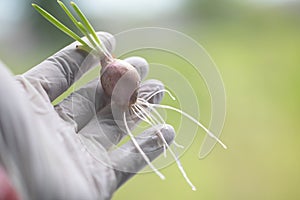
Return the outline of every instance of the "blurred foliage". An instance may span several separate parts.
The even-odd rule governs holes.
[[[249,10],[245,8],[245,4],[240,1],[235,1],[213,0],[202,0],[196,1],[192,0],[188,0],[186,4],[185,5],[185,11],[188,16],[200,20],[204,19],[207,20],[223,20],[227,19],[241,15],[243,11],[247,11]]]
[[[162,181],[153,173],[138,175],[131,180],[116,193],[113,199],[175,199],[290,199],[300,199],[300,159],[299,155],[300,149],[299,141],[300,83],[300,28],[299,1],[284,4],[256,4],[242,1],[204,0],[199,1],[189,0],[172,20],[177,22],[182,32],[186,33],[201,44],[209,53],[218,66],[224,81],[227,95],[227,118],[221,138],[229,146],[228,150],[224,150],[218,145],[209,156],[203,160],[198,159],[199,146],[203,140],[203,132],[199,132],[192,145],[181,159],[182,163],[191,179],[198,188],[196,192],[191,191],[174,164],[162,170],[168,179]],[[32,56],[26,59],[16,59],[12,56],[5,59],[15,64],[11,69],[15,72],[24,72],[31,64],[36,63],[72,40],[62,34],[46,21],[36,14],[29,16],[33,24],[36,37],[40,37],[42,48],[32,47],[31,52]],[[59,11],[56,1],[40,1],[46,3],[44,7],[64,21],[64,14]],[[154,62],[164,57],[146,50],[139,54]],[[183,64],[169,57],[168,63],[176,68]],[[204,106],[210,105],[207,100],[200,99]],[[99,69],[92,71],[96,77]],[[156,23],[163,23],[163,18]],[[11,52],[18,51],[15,47]],[[203,110],[209,111],[209,106]],[[1,51],[8,51],[2,47]],[[169,21],[164,22],[168,25]]]
[[[54,46],[56,44],[67,41],[71,42],[73,40],[67,36],[50,23],[31,7],[25,7],[27,8],[25,12],[27,12],[26,16],[29,17],[23,21],[30,21],[31,29],[36,30],[34,33],[35,37],[39,42],[43,42],[45,44],[49,44]],[[75,27],[64,12],[60,7],[57,2],[58,1],[52,0],[48,1],[42,0],[36,0],[33,2],[39,5],[44,9],[57,18],[67,26],[71,28],[71,30],[76,30]],[[63,0],[61,1],[65,3],[68,5],[70,1]],[[55,38],[55,40],[52,39]]]
[[[122,188],[116,195],[116,199],[275,199],[299,199],[300,193],[297,188],[300,183],[300,163],[299,154],[300,148],[298,144],[299,137],[300,87],[299,75],[300,71],[300,20],[299,13],[300,7],[298,2],[278,5],[260,5],[247,3],[243,4],[237,1],[205,0],[203,1],[190,1],[185,10],[185,31],[204,46],[218,66],[222,75],[226,89],[227,97],[227,117],[222,137],[229,149],[225,151],[218,146],[214,150],[210,156],[203,160],[197,159],[200,144],[203,138],[198,136],[191,147],[181,159],[184,166],[192,180],[198,188],[197,192],[192,192],[181,176],[175,164],[161,171],[167,176],[167,181],[160,181],[154,174],[139,175]]]

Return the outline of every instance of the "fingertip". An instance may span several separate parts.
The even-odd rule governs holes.
[[[164,124],[160,130],[165,140],[168,144],[168,145],[172,143],[175,137],[175,132],[174,128],[170,125],[168,124]]]
[[[164,143],[163,139],[169,145],[172,143],[175,137],[175,133],[174,129],[171,125],[165,124],[159,124],[161,125],[156,125],[146,130],[141,134],[136,137],[137,141],[139,141],[142,149],[149,156],[150,160],[152,160],[156,158],[161,152],[162,154],[162,148],[164,144]]]
[[[127,142],[119,148],[115,150],[110,153],[110,157],[114,167],[116,175],[116,179],[118,187],[119,187],[135,174],[137,173],[147,165],[143,157],[137,150],[135,145],[131,142]],[[147,156],[151,162],[163,153],[163,144],[162,140],[161,135],[163,136],[165,141],[169,144],[171,144],[175,136],[175,132],[172,126],[165,124],[163,125],[157,125],[150,128],[146,130],[141,134],[135,137],[136,141],[143,151]],[[163,178],[163,176],[160,177]]]
[[[151,80],[146,80],[146,81],[142,83],[139,89],[139,97],[144,99],[148,101],[149,103],[158,104],[162,101],[164,94],[163,89],[164,91],[164,85],[161,81],[153,79],[149,79]]]
[[[135,67],[139,74],[142,80],[146,77],[149,71],[149,65],[148,63],[144,58],[136,56],[132,56],[134,57],[129,57],[125,59],[124,60],[129,63],[134,67]]]

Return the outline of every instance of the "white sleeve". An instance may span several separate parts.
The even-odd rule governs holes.
[[[57,127],[55,125],[51,126],[51,123],[58,123],[53,116],[56,112],[48,114],[42,112],[39,116],[37,112],[32,110],[32,101],[37,101],[34,99],[29,99],[25,92],[4,65],[0,62],[0,163],[5,169],[13,184],[21,198],[25,200],[66,199],[95,199],[95,193],[91,192],[88,181],[82,175],[81,169],[69,155],[68,149],[62,145],[58,145],[58,140],[55,134]],[[43,105],[41,105],[41,111],[43,111]]]

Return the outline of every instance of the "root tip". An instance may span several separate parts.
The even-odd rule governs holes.
[[[226,149],[227,149],[227,147],[224,143],[220,143],[223,148]]]

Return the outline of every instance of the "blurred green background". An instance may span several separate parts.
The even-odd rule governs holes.
[[[300,25],[300,1],[268,0],[235,0],[176,0],[154,1],[136,0],[120,1],[114,0],[91,0],[89,1],[76,1],[91,20],[97,30],[107,31],[114,34],[127,29],[146,26],[159,26],[178,30],[190,36],[203,45],[217,65],[224,81],[227,98],[227,115],[221,138],[229,146],[228,150],[223,150],[218,144],[209,156],[202,160],[198,159],[199,147],[203,139],[203,132],[200,131],[192,145],[181,158],[182,164],[198,189],[195,193],[189,188],[174,164],[162,170],[167,179],[162,182],[154,173],[140,174],[133,178],[114,195],[113,199],[175,199],[300,199],[300,150],[299,121],[300,103]],[[31,1],[0,1],[0,21],[2,25],[0,33],[0,59],[16,74],[23,73],[72,41],[39,16],[30,6]],[[55,1],[36,1],[35,2],[43,6],[61,19],[65,20]],[[209,100],[202,100],[203,112],[209,112]],[[151,52],[143,52],[143,56],[151,61],[152,56]],[[208,122],[209,114],[204,114],[204,122]],[[168,61],[176,67],[174,60]]]

